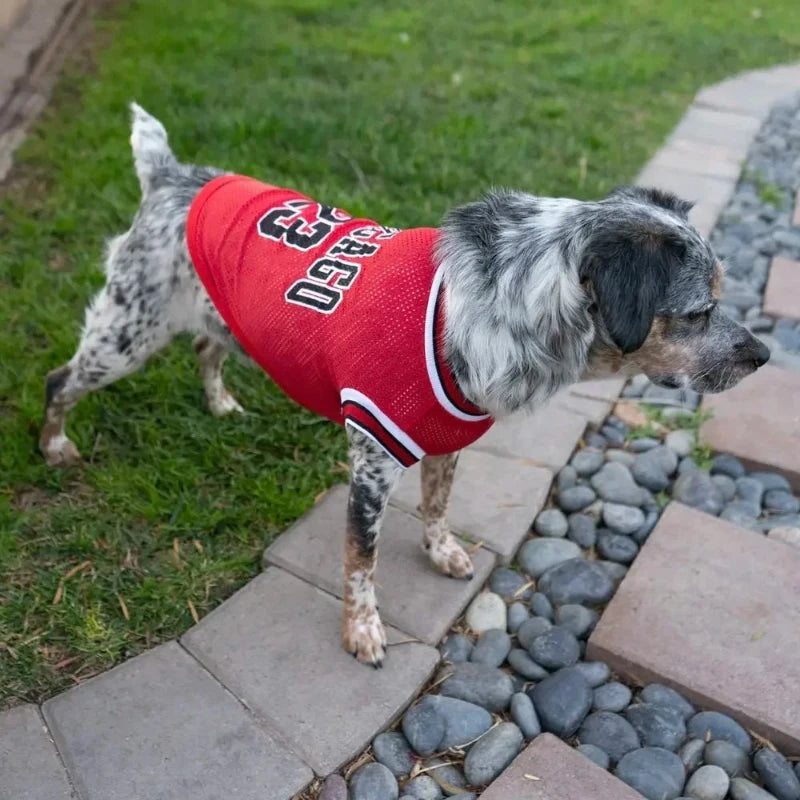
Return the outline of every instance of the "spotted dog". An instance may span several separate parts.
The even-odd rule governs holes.
[[[129,230],[109,243],[105,263],[106,283],[88,307],[79,348],[69,362],[48,374],[40,447],[50,465],[70,464],[80,455],[65,433],[66,413],[82,396],[132,373],[179,332],[192,332],[209,409],[217,416],[243,410],[223,384],[221,369],[228,351],[243,352],[299,403],[345,426],[350,443],[351,483],[346,523],[343,644],[359,661],[380,666],[387,642],[376,604],[374,575],[380,529],[389,496],[403,469],[421,460],[423,545],[437,571],[468,580],[474,571],[469,557],[447,528],[447,507],[458,451],[480,437],[496,419],[540,405],[561,388],[584,378],[645,373],[657,384],[714,393],[731,387],[769,360],[769,349],[717,307],[722,270],[712,248],[688,221],[689,204],[663,191],[626,186],[595,202],[539,197],[517,191],[493,191],[479,201],[451,210],[440,227],[398,231],[317,202],[297,192],[213,169],[182,164],[173,156],[162,124],[134,103],[131,142],[143,200]]]

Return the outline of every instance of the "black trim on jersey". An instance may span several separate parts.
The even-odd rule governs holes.
[[[397,461],[404,467],[408,467],[418,462],[419,458],[410,451],[382,425],[372,412],[354,400],[347,400],[342,403],[342,411],[344,420],[349,421],[358,426],[371,436]],[[360,412],[359,416],[352,416],[347,413],[348,406]]]

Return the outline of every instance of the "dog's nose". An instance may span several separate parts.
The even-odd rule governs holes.
[[[757,367],[761,367],[769,361],[771,353],[768,347],[760,339],[756,339],[757,343],[756,353],[754,359],[754,361]]]

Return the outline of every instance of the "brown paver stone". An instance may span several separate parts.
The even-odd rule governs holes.
[[[525,537],[533,520],[545,503],[552,480],[552,473],[548,470],[534,465],[524,459],[496,456],[489,453],[467,450],[460,455],[451,497],[449,519],[452,531],[468,536],[471,541],[482,541],[486,547],[497,553],[502,563],[509,563]],[[419,468],[415,467],[406,471],[390,502],[409,513],[418,514],[417,508],[421,497]],[[414,532],[417,549],[421,526],[418,522]]]
[[[798,189],[795,201],[794,211],[792,223],[795,226],[800,226],[800,189]]]
[[[481,800],[556,800],[642,800],[642,795],[551,734],[542,734],[535,739],[489,787],[481,796]]]
[[[800,720],[797,695],[800,678],[800,553],[788,545],[674,502],[667,509],[609,605],[589,641],[586,658],[606,661],[615,671],[640,683],[656,681],[672,686],[701,707],[730,713],[744,726],[769,739],[788,756],[800,756]]]
[[[701,426],[701,439],[715,449],[731,453],[753,468],[768,469],[773,468],[784,472],[796,490],[800,490],[800,373],[767,365],[745,379],[732,390],[719,394],[705,396],[703,406],[713,412],[713,417]]]
[[[554,398],[532,414],[517,414],[505,420],[495,423],[488,432],[468,449],[487,452],[499,455],[529,459],[536,464],[557,470],[566,464],[585,430],[587,423],[586,417],[565,407],[560,396]]]
[[[439,653],[431,646],[407,641],[407,635],[387,626],[389,642],[388,654],[381,671],[359,663],[342,649],[340,640],[342,605],[337,599],[278,568],[270,567],[201,621],[182,638],[183,644],[223,683],[280,734],[320,776],[328,774],[362,751],[376,733],[390,723],[416,695],[438,663]]]
[[[782,257],[774,257],[771,264],[765,294],[763,310],[768,315],[800,320],[800,261]]]
[[[311,770],[266,731],[230,693],[174,641],[145,653],[45,703],[43,711],[73,781],[83,800],[135,800],[152,797],[161,800],[219,800],[222,796],[244,800],[288,800],[312,780]]]
[[[386,513],[379,542],[379,553],[376,579],[378,599],[384,621],[429,644],[436,645],[486,579],[495,562],[492,554],[482,549],[472,555],[476,573],[471,581],[452,580],[436,572],[422,548],[422,526],[419,519],[391,506]],[[279,537],[265,552],[265,562],[277,565],[336,597],[342,597],[344,538],[348,490],[346,486],[337,486],[288,531]],[[522,536],[527,528],[522,525]]]
[[[71,800],[76,797],[72,790],[65,770],[38,710],[35,705],[25,705],[0,713],[0,800]]]

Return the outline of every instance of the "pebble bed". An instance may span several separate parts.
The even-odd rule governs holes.
[[[800,325],[794,320],[769,318],[762,313],[763,296],[771,260],[776,255],[800,261],[800,227],[791,225],[796,193],[800,184],[800,94],[796,97],[775,107],[753,143],[734,195],[712,234],[711,243],[726,267],[721,304],[728,314],[742,321],[771,347],[773,364],[800,369]]]
[[[670,498],[775,538],[800,546],[800,501],[782,475],[772,472],[748,472],[736,458],[722,453],[697,463],[694,431],[680,428],[646,439],[612,416],[598,432],[591,433],[556,478],[551,504],[536,517],[530,538],[522,545],[513,567],[498,567],[441,647],[444,665],[432,689],[404,714],[398,729],[379,734],[371,744],[374,760],[355,769],[348,784],[337,775],[326,780],[320,800],[440,800],[472,800],[510,764],[526,743],[543,731],[554,733],[651,800],[800,800],[800,764],[795,768],[779,753],[760,746],[736,721],[721,713],[698,710],[672,689],[656,684],[640,688],[616,680],[605,663],[584,661],[585,644],[606,605],[657,522],[665,502]]]

